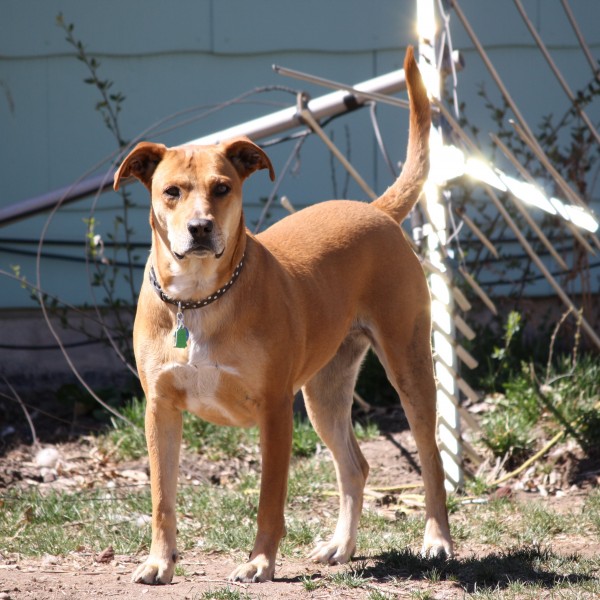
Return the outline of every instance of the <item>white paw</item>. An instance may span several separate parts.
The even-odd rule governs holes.
[[[309,555],[309,559],[317,563],[328,564],[333,565],[346,563],[351,559],[355,551],[355,544],[352,542],[338,542],[333,537],[330,541],[324,542],[319,542],[316,547]]]
[[[237,581],[245,583],[258,583],[272,580],[274,577],[274,563],[272,564],[263,557],[258,557],[253,560],[239,566],[229,575],[228,579],[232,581]]]
[[[453,557],[453,551],[452,542],[442,538],[437,538],[439,539],[425,541],[421,550],[421,556],[425,558],[433,558],[448,559]]]
[[[153,585],[171,583],[174,573],[177,554],[174,553],[175,561],[173,558],[167,559],[156,558],[151,555],[147,558],[145,562],[138,566],[134,572],[132,578],[132,582],[137,583],[141,583]]]

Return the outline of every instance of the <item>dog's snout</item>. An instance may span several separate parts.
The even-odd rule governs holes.
[[[201,237],[212,232],[214,223],[211,219],[194,219],[189,221],[187,226],[188,230],[192,237],[196,238]]]

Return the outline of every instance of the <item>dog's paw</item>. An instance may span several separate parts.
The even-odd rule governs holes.
[[[229,575],[228,579],[231,581],[236,581],[246,583],[256,583],[268,581],[274,579],[274,560],[272,564],[264,556],[260,556],[238,567]]]
[[[168,584],[172,581],[175,569],[175,560],[171,559],[161,559],[150,555],[145,562],[138,566],[132,576],[132,582],[137,583],[141,583],[153,585]]]
[[[453,549],[452,542],[441,537],[436,539],[426,540],[423,545],[420,553],[423,558],[431,558],[448,559],[453,557]]]
[[[319,542],[313,551],[309,555],[309,559],[316,563],[328,564],[333,565],[346,563],[351,559],[355,551],[355,546],[354,542],[339,542],[333,537],[330,541],[324,542]]]

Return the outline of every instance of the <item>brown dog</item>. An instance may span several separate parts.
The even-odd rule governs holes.
[[[145,427],[150,461],[153,515],[151,554],[133,575],[134,582],[170,583],[177,559],[175,505],[183,409],[187,409],[213,423],[240,426],[259,425],[262,467],[257,536],[248,562],[235,569],[230,579],[249,582],[273,579],[279,542],[284,532],[284,510],[292,437],[292,406],[294,394],[302,388],[310,421],[333,455],[340,493],[340,516],[333,536],[311,552],[313,561],[332,564],[347,562],[354,553],[368,465],[358,446],[351,423],[351,409],[355,379],[367,348],[372,345],[400,397],[419,450],[426,495],[426,520],[423,552],[429,555],[452,554],[440,457],[436,443],[436,393],[430,345],[430,300],[424,273],[398,226],[416,202],[428,172],[429,101],[410,47],[404,61],[411,106],[407,159],[399,179],[374,203],[336,201],[319,204],[287,217],[256,237],[246,230],[242,208],[242,182],[254,171],[267,168],[273,180],[273,166],[264,152],[247,139],[237,139],[214,146],[169,147],[141,142],[125,159],[115,176],[115,190],[123,177],[136,176],[151,192],[152,247],[140,295],[134,331],[136,361],[147,400]]]

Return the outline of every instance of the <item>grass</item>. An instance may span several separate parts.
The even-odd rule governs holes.
[[[183,423],[183,443],[190,449],[212,460],[240,458],[257,449],[259,440],[258,430],[254,428],[247,429],[214,425],[186,412]],[[112,419],[112,428],[100,441],[106,449],[110,449],[120,459],[135,459],[145,456],[147,452],[144,431],[144,421],[145,401],[134,398],[120,410],[123,414],[135,427],[121,420]],[[301,415],[295,415],[292,445],[292,456],[297,457],[309,457],[317,453],[322,446],[320,439],[307,419]],[[368,440],[377,436],[380,432],[374,423],[368,421],[365,423],[355,422],[355,435],[360,440]]]
[[[567,357],[559,359],[556,365],[544,374],[544,384],[539,381],[542,375],[536,374],[532,365],[522,363],[520,371],[503,385],[503,393],[490,396],[491,408],[483,416],[483,440],[497,457],[509,457],[512,464],[520,462],[537,449],[541,440],[547,439],[562,430],[578,441],[582,448],[587,451],[597,450],[597,441],[600,437],[600,360],[588,354],[580,358],[574,366]]]
[[[204,592],[199,596],[199,600],[251,600],[252,596],[239,590],[228,587],[215,590],[211,590]]]
[[[137,553],[141,547],[149,546],[149,528],[138,526],[138,518],[150,512],[150,491],[123,493],[114,493],[108,490],[70,493],[52,492],[41,496],[36,489],[23,491],[11,490],[1,500],[3,507],[0,511],[0,551],[15,552],[31,556],[62,555],[84,548],[97,553],[111,544],[117,553]]]
[[[423,600],[441,597],[474,599],[551,598],[592,598],[600,595],[600,556],[561,554],[553,549],[569,536],[585,546],[586,540],[596,540],[600,532],[600,489],[590,493],[581,506],[563,513],[545,502],[520,502],[504,499],[478,504],[462,504],[460,496],[449,496],[452,532],[462,557],[446,561],[422,558],[418,553],[423,533],[423,511],[392,517],[380,511],[372,500],[364,509],[358,536],[358,560],[332,570],[324,566],[319,575],[306,575],[297,580],[301,592],[387,600],[400,596]],[[125,487],[60,493],[12,489],[0,497],[0,554],[25,556],[64,555],[73,552],[99,552],[111,544],[117,554],[142,555],[150,548],[150,525],[139,518],[150,514],[150,489]],[[181,553],[197,551],[226,554],[243,561],[253,544],[256,528],[259,481],[255,460],[227,462],[248,455],[258,457],[257,432],[210,426],[194,418],[186,420],[183,443],[206,459],[237,464],[240,472],[222,484],[180,485],[178,499],[178,542]],[[335,475],[329,453],[320,451],[320,442],[306,420],[294,420],[294,456],[289,479],[286,518],[287,534],[280,547],[282,559],[304,560],[316,539],[332,534],[337,514]],[[120,425],[97,442],[120,458],[132,458],[146,453],[142,431]],[[247,599],[256,595],[228,585],[198,593],[197,598]],[[126,409],[128,419],[143,425],[143,402],[133,401]],[[377,430],[368,425],[356,433],[371,438]],[[486,485],[475,480],[470,491],[482,494]],[[185,565],[178,565],[178,576],[185,576]],[[478,554],[465,552],[463,548],[477,548]]]
[[[565,514],[547,505],[500,500],[483,504],[457,504],[452,519],[452,527],[459,546],[467,544],[486,548],[482,555],[470,555],[447,561],[423,558],[417,552],[423,531],[423,515],[419,513],[389,521],[373,509],[364,510],[358,544],[359,559],[330,573],[324,568],[320,576],[304,576],[299,582],[305,592],[320,590],[334,595],[343,590],[375,600],[386,600],[400,593],[416,599],[438,598],[451,589],[468,599],[515,598],[540,598],[551,592],[553,598],[591,598],[600,593],[600,556],[561,555],[552,549],[559,538],[593,539],[600,531],[600,494],[599,490],[591,493],[582,507]],[[150,525],[138,525],[138,517],[150,513],[149,490],[105,490],[68,493],[51,492],[42,496],[36,491],[10,491],[2,497],[0,515],[0,553],[18,553],[22,556],[63,555],[83,550],[97,552],[112,544],[117,554],[143,554],[149,547]],[[229,486],[193,486],[180,488],[178,507],[179,547],[183,554],[194,549],[229,554],[241,561],[252,545],[255,532],[257,476],[248,474]],[[337,499],[324,494],[334,484],[330,461],[319,455],[294,460],[290,481],[292,490],[286,515],[288,533],[281,546],[281,556],[303,559],[317,536],[331,530]],[[199,598],[249,598],[244,591],[227,587],[204,592]],[[327,515],[314,510],[314,505],[328,505]],[[304,495],[310,496],[310,510]]]

